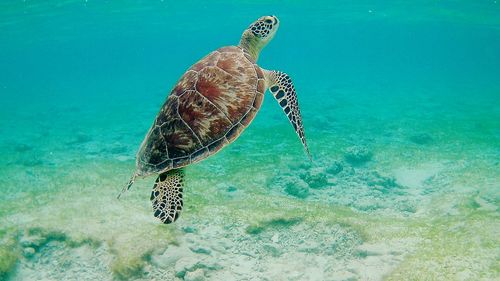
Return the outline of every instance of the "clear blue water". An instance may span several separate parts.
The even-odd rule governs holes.
[[[405,1],[339,1],[237,2],[105,1],[3,1],[0,5],[0,201],[0,279],[13,280],[483,280],[499,280],[500,121],[500,7],[496,1],[422,1],[410,4]],[[188,168],[184,212],[175,224],[163,225],[153,218],[149,198],[154,176],[140,181],[119,201],[116,196],[134,170],[134,156],[158,110],[178,78],[197,60],[218,47],[237,44],[243,30],[259,16],[277,14],[281,22],[277,35],[262,52],[258,64],[264,68],[284,71],[291,75],[296,86],[313,162],[309,162],[285,116],[269,94],[254,121],[238,140],[218,154]]]

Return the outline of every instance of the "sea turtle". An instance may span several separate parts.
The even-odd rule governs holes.
[[[129,189],[137,177],[144,177],[154,173],[158,175],[151,194],[154,216],[166,224],[174,222],[180,215],[183,205],[183,187],[184,167],[188,165],[202,160],[214,154],[236,139],[254,118],[263,101],[265,91],[269,89],[282,108],[298,135],[310,158],[305,136],[295,90],[290,77],[283,72],[262,69],[256,63],[260,52],[274,36],[279,26],[279,19],[275,16],[264,16],[252,23],[243,33],[238,46],[226,46],[213,51],[188,69],[175,86],[161,108],[139,149],[136,160],[136,170],[129,182],[122,192]]]

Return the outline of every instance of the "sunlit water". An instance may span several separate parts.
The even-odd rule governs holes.
[[[496,1],[421,1],[418,6],[406,1],[360,2],[342,1],[270,3],[266,1],[172,3],[168,1],[3,1],[0,5],[0,236],[0,279],[12,280],[400,280],[499,280],[500,226],[500,8]],[[282,23],[276,37],[262,52],[258,63],[264,68],[284,71],[291,75],[296,85],[313,162],[309,162],[284,114],[269,94],[254,121],[235,143],[205,161],[188,167],[182,217],[173,225],[163,225],[152,216],[149,197],[154,177],[139,181],[118,201],[116,196],[134,170],[134,156],[155,115],[178,77],[194,62],[220,46],[237,44],[242,31],[259,16],[275,13]]]

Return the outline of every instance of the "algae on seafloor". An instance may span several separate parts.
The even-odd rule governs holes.
[[[133,278],[137,278],[143,275],[143,269],[146,263],[150,258],[150,253],[146,253],[139,257],[135,256],[119,255],[111,262],[110,267],[111,271],[115,277],[121,280],[128,280]]]
[[[8,248],[10,247],[0,246],[0,279],[3,280],[7,277],[9,273],[13,271],[17,262],[18,258],[18,254],[12,251],[12,249]]]
[[[298,223],[299,223],[304,219],[300,218],[274,218],[276,219],[267,220],[259,222],[255,224],[249,226],[245,229],[246,233],[251,234],[259,234],[264,231],[268,228],[286,228]]]
[[[17,244],[17,238],[11,233],[4,230],[0,230],[0,280],[6,279],[9,274],[13,271],[16,265],[19,258],[19,250]]]
[[[102,243],[97,240],[90,237],[80,236],[71,237],[61,231],[57,230],[39,227],[33,227],[25,230],[21,238],[20,243],[22,247],[29,247],[34,248],[37,252],[44,246],[50,242],[55,241],[60,242],[64,242],[68,247],[75,248],[79,247],[83,245],[89,245],[94,248],[98,247]]]
[[[468,280],[493,279],[498,278],[499,269],[497,263],[498,243],[500,242],[496,234],[500,226],[497,212],[479,210],[475,204],[471,204],[470,194],[464,194],[462,199],[454,208],[454,213],[450,214],[445,213],[434,213],[435,218],[431,222],[421,220],[417,222],[422,241],[416,251],[406,258],[398,268],[388,276],[387,280],[413,279],[417,280],[423,278],[435,280]],[[440,207],[436,206],[435,211],[441,212]],[[447,198],[439,198],[439,203]],[[472,271],[470,269],[481,269]],[[474,197],[475,192],[471,192]]]
[[[110,251],[113,256],[113,259],[109,266],[111,271],[116,278],[123,280],[128,280],[132,278],[136,278],[142,276],[144,266],[150,261],[152,253],[156,250],[165,248],[169,245],[175,245],[177,242],[175,236],[176,230],[171,228],[165,227],[165,225],[156,225],[151,229],[150,229],[142,235],[141,243],[130,242],[135,240],[140,241],[134,237],[124,236],[115,237],[107,241]],[[147,235],[151,239],[144,239]]]
[[[54,177],[47,175],[52,185],[65,188],[59,191],[41,194],[37,198],[37,208],[28,209],[23,213],[16,215],[19,219],[7,221],[13,227],[20,228],[24,227],[16,221],[28,222],[31,227],[20,231],[20,245],[25,244],[28,251],[36,253],[51,241],[57,241],[63,243],[63,247],[77,248],[83,245],[89,245],[94,249],[102,247],[110,257],[110,262],[107,266],[117,278],[127,279],[127,276],[136,276],[141,272],[148,255],[155,249],[162,249],[176,242],[175,228],[159,225],[152,215],[147,200],[141,201],[138,205],[136,198],[147,198],[147,192],[130,192],[119,201],[115,199],[120,187],[116,187],[116,182],[120,182],[120,177],[126,178],[125,172],[113,174],[112,172],[99,174],[101,170],[106,171],[114,171],[117,167],[108,167],[108,163],[97,164],[99,168],[95,169],[95,163],[80,163],[78,169],[69,169],[66,177]],[[146,180],[137,184],[137,190],[141,190],[141,185],[150,185]],[[87,187],[82,190],[81,185]]]
[[[370,219],[365,217],[361,214],[357,213],[346,207],[315,202],[311,202],[283,196],[266,196],[254,194],[242,201],[227,202],[226,207],[232,210],[231,214],[236,220],[247,222],[247,226],[245,232],[249,234],[259,234],[267,229],[278,228],[287,228],[302,223],[325,223],[331,225],[338,225],[342,227],[356,232],[363,241],[368,238],[366,224],[366,219],[371,220],[376,220],[376,218]]]

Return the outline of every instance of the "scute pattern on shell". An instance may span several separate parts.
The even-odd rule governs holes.
[[[180,78],[159,112],[138,153],[137,160],[139,169],[143,175],[167,171],[173,168],[178,168],[203,159],[217,152],[225,145],[234,141],[251,122],[262,103],[265,86],[264,76],[262,71],[242,48],[233,46],[221,48],[211,53],[195,64]]]

